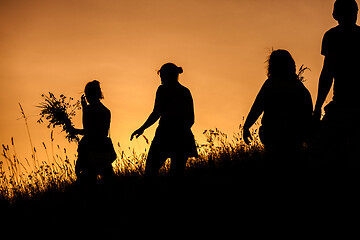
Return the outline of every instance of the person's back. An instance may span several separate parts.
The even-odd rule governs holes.
[[[290,144],[303,141],[306,133],[309,129],[309,125],[312,109],[312,102],[310,93],[303,84],[299,80],[295,79],[288,81],[283,81],[276,79],[267,80],[264,85],[265,89],[264,94],[264,114],[262,120],[262,130],[267,133],[262,140],[264,144],[271,142],[270,144]]]

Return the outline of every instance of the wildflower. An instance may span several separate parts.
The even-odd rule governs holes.
[[[66,137],[69,142],[74,141],[79,141],[78,137],[70,131],[73,127],[71,120],[76,114],[76,110],[82,109],[81,108],[80,100],[73,103],[70,102],[74,99],[69,97],[69,101],[64,100],[68,98],[65,95],[61,94],[58,100],[53,93],[49,92],[49,96],[44,94],[40,95],[44,98],[44,102],[41,102],[38,107],[41,109],[40,114],[40,119],[36,122],[40,123],[44,123],[43,122],[44,117],[49,123],[47,127],[49,128],[58,126],[62,127],[62,131],[66,132]]]

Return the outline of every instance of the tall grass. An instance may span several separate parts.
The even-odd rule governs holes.
[[[37,152],[39,150],[33,146],[27,117],[22,106],[19,104],[20,110],[26,126],[32,153],[31,159],[19,159],[16,150],[14,139],[12,137],[10,146],[2,143],[2,160],[0,160],[0,198],[10,202],[14,202],[19,199],[29,199],[48,191],[63,191],[76,181],[75,166],[77,155],[73,154],[69,156],[67,149],[55,144],[52,129],[50,136],[50,147],[43,142],[41,150],[45,159],[39,159]],[[227,167],[261,158],[263,148],[258,137],[256,130],[252,132],[255,141],[249,146],[245,144],[241,136],[241,132],[235,133],[230,140],[227,135],[217,129],[210,129],[203,132],[206,139],[206,143],[197,145],[199,156],[198,158],[191,158],[187,163],[186,174],[189,174],[200,169],[211,169]],[[113,169],[118,177],[134,177],[138,179],[142,178],[144,174],[147,152],[138,153],[133,149],[123,149],[119,143],[115,145],[117,153],[117,158],[113,165]],[[168,160],[160,170],[160,175],[166,174],[170,167],[170,163]],[[143,135],[144,140],[148,147],[150,143],[147,138]],[[77,102],[75,105],[71,105],[71,109],[79,107]],[[64,102],[65,97],[60,101]],[[67,111],[62,110],[62,113]]]
[[[2,144],[2,154],[4,161],[0,161],[0,196],[11,201],[21,197],[21,198],[26,197],[25,198],[34,196],[49,189],[61,189],[68,184],[72,183],[75,179],[74,170],[74,160],[70,160],[70,159],[65,148],[62,150],[58,144],[57,147],[58,153],[53,153],[52,158],[48,158],[47,160],[37,161],[37,164],[32,166],[29,161],[25,157],[25,164],[17,158],[14,141],[12,140],[11,148],[10,146]],[[48,151],[47,146],[43,143],[44,150],[48,157]],[[36,148],[33,148],[34,153],[37,152]],[[34,156],[33,159],[37,159]]]
[[[0,161],[0,198],[13,202],[19,199],[30,198],[50,190],[61,191],[75,182],[76,178],[75,171],[76,154],[70,157],[66,148],[62,148],[58,145],[55,146],[54,140],[51,133],[51,141],[50,152],[48,147],[43,141],[41,150],[45,152],[46,159],[38,160],[36,156],[37,148],[33,148],[32,160],[38,164],[31,164],[28,159],[20,160],[17,155],[14,140],[11,141],[11,146],[2,144],[2,153],[3,161]],[[260,156],[262,152],[262,146],[258,140],[254,142],[251,146],[246,145],[243,141],[240,133],[235,133],[230,141],[227,136],[218,129],[210,130],[203,131],[208,142],[197,145],[200,157],[188,159],[187,166],[186,175],[199,169],[211,169],[224,167],[247,161],[255,156]],[[138,179],[142,179],[144,173],[147,154],[146,150],[142,153],[136,153],[135,150],[123,149],[118,142],[115,147],[116,147],[118,159],[112,164],[117,177],[134,177]],[[160,171],[160,175],[166,174],[171,164],[167,161]],[[252,134],[256,135],[256,131]],[[149,145],[149,141],[145,142]],[[255,140],[258,137],[254,136]]]

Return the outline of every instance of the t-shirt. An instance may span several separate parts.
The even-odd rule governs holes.
[[[334,92],[333,101],[341,105],[349,107],[360,107],[358,94],[360,89],[360,27],[356,25],[348,27],[340,26],[340,25],[333,28],[326,32],[323,38],[322,45],[321,54],[330,59],[332,68],[334,75]]]

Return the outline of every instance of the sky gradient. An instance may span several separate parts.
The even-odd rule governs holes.
[[[159,1],[131,0],[122,1],[114,0],[67,0],[57,1],[31,0],[0,1],[0,91],[0,144],[10,144],[10,137],[14,138],[20,157],[30,157],[31,153],[25,125],[21,117],[18,103],[22,104],[27,115],[34,144],[37,148],[50,141],[50,132],[45,125],[37,124],[39,109],[35,107],[41,100],[41,94],[50,91],[79,99],[87,82],[96,79],[100,81],[105,97],[103,103],[112,111],[111,138],[125,147],[134,147],[136,151],[143,151],[145,141],[129,142],[130,134],[143,124],[153,107],[156,90],[161,81],[156,72],[165,62],[173,62],[185,70],[180,76],[180,82],[189,88],[193,95],[195,106],[195,123],[193,130],[196,140],[204,143],[203,130],[216,127],[231,136],[243,122],[258,91],[266,78],[266,60],[272,49],[287,49],[293,56],[298,68],[303,64],[312,70],[305,73],[306,84],[315,102],[318,82],[323,59],[320,53],[322,36],[328,29],[337,25],[332,16],[333,0],[259,0],[255,1],[241,0],[163,0]],[[76,145],[66,143],[64,136],[57,129],[54,140],[63,147],[75,151]],[[145,131],[145,135],[152,139],[156,126]],[[76,127],[81,128],[81,111],[75,119]]]

